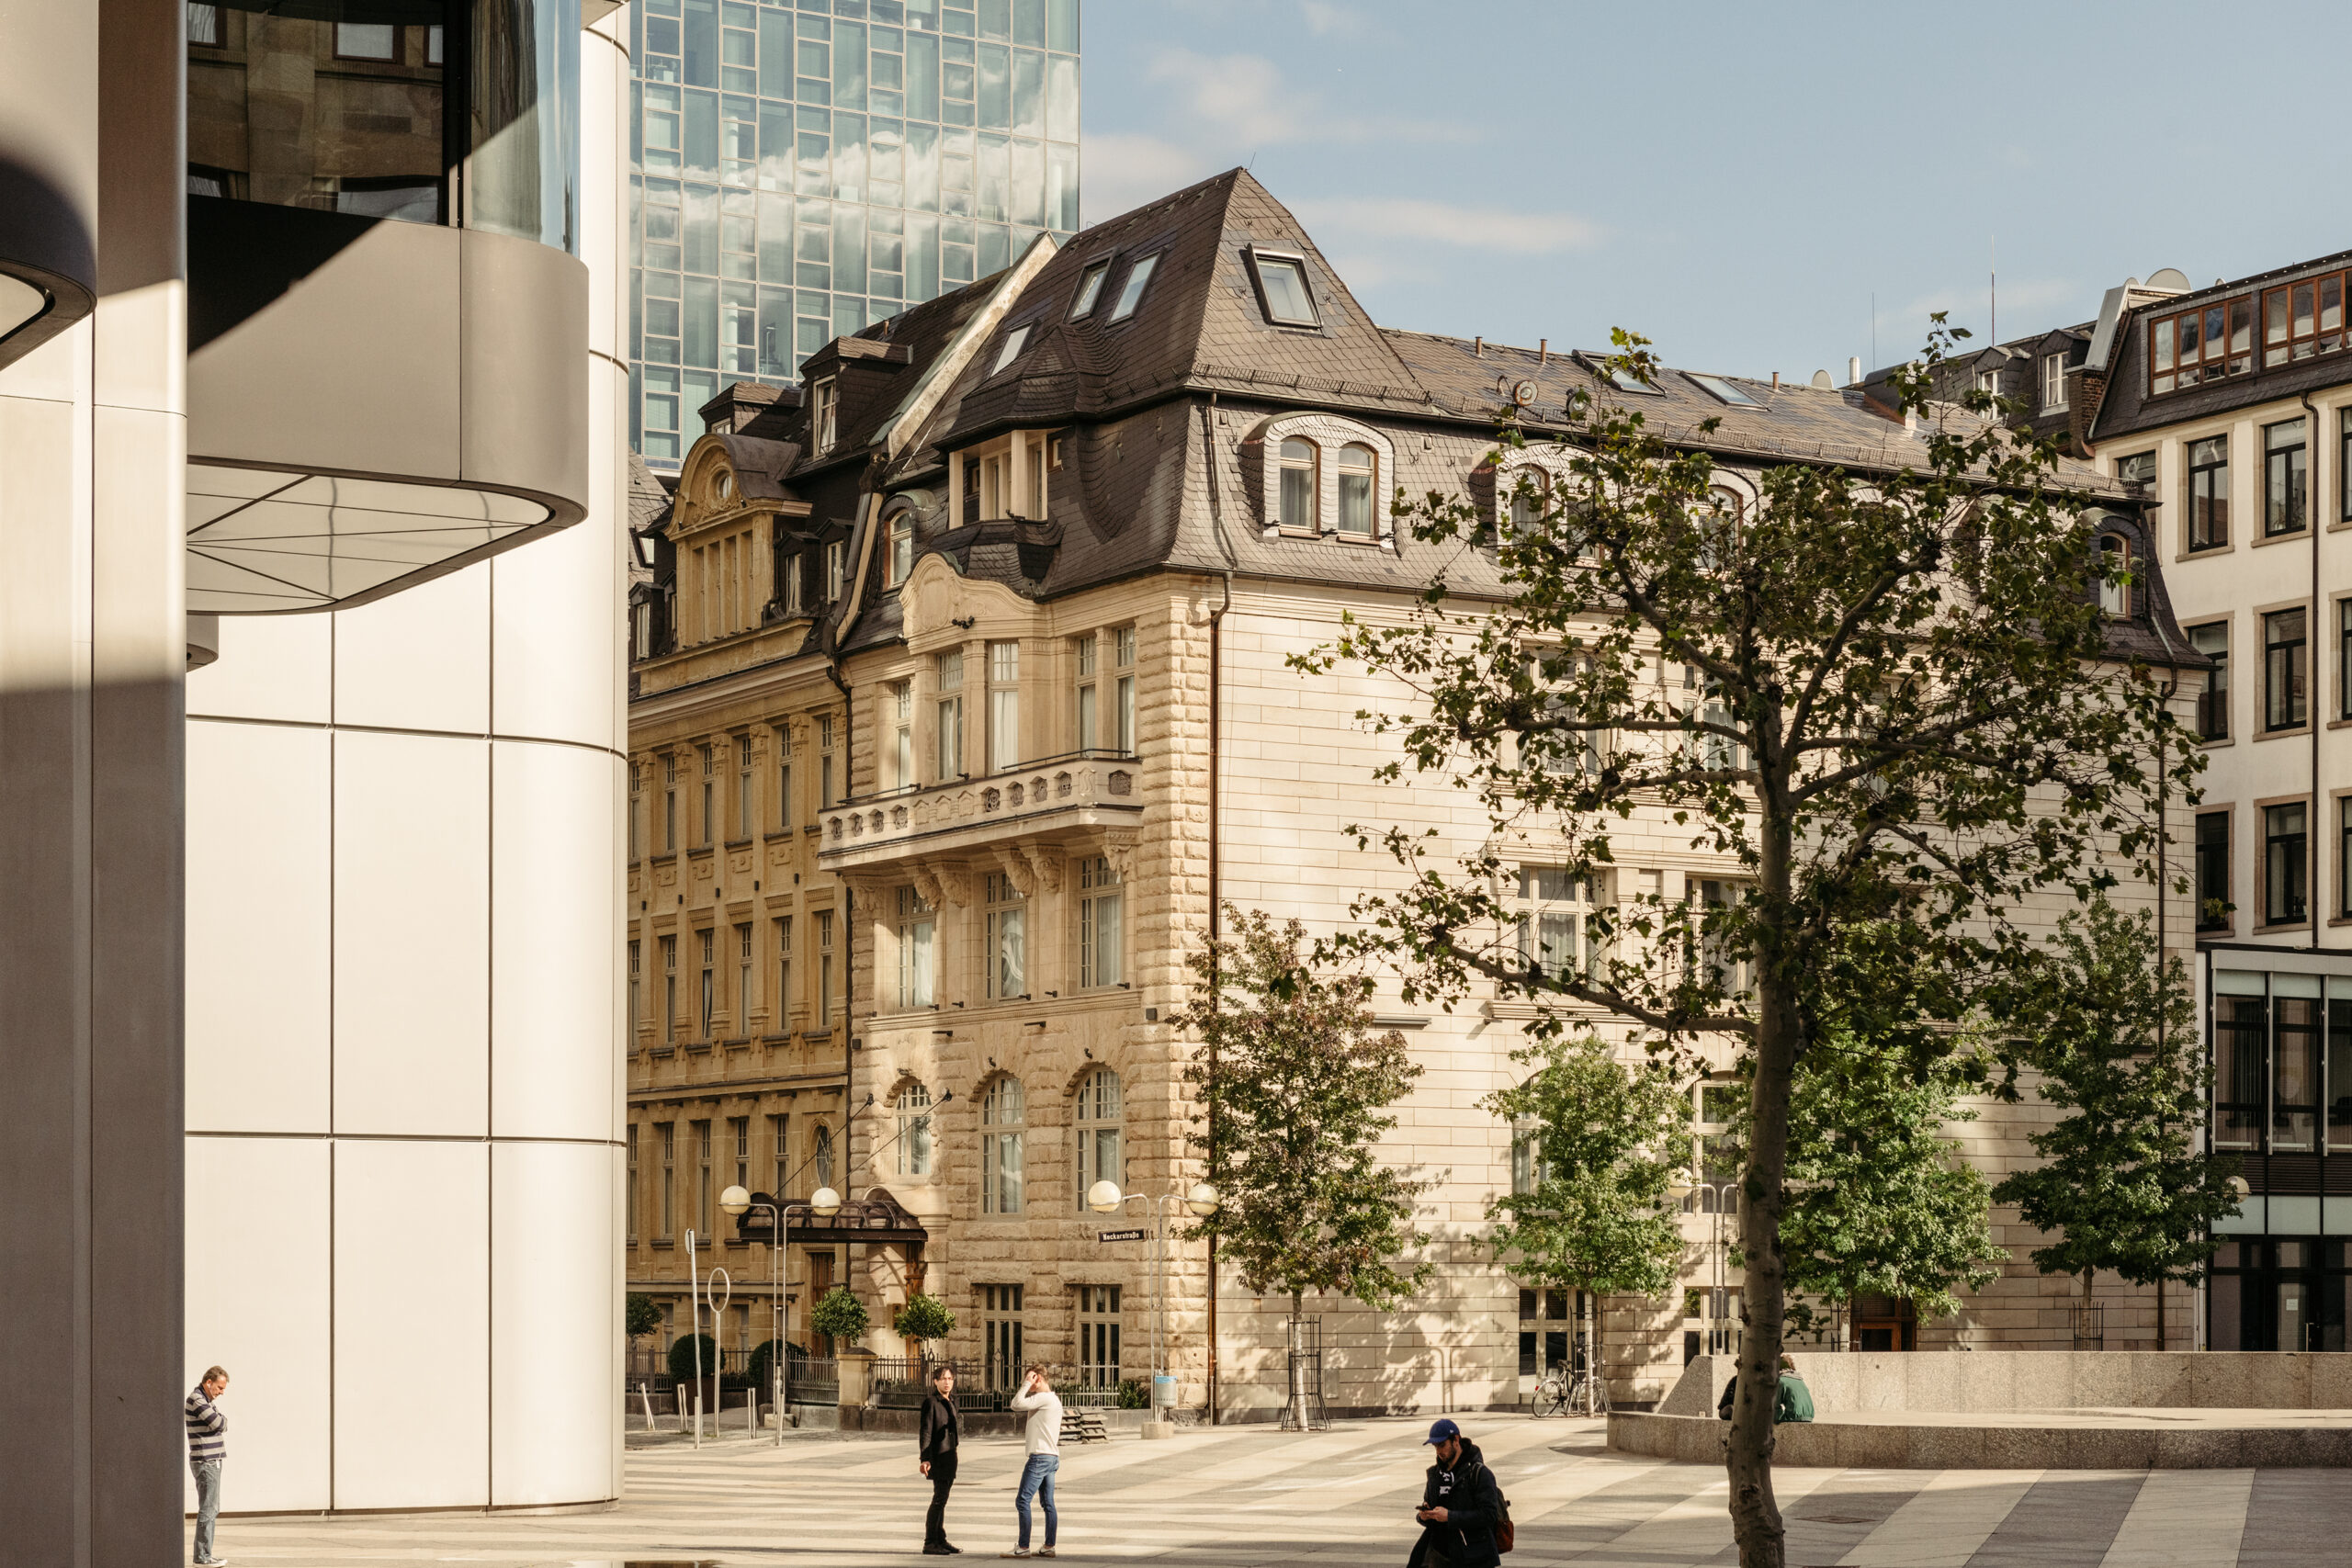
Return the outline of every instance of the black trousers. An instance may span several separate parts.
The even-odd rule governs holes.
[[[956,1477],[958,1455],[950,1450],[930,1461],[930,1478],[933,1490],[925,1522],[925,1544],[944,1543],[944,1520],[950,1492]]]

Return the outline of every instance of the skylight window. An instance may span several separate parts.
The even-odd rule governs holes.
[[[1644,382],[1630,370],[1621,367],[1612,367],[1605,371],[1606,378],[1619,390],[1635,394],[1655,395],[1660,390],[1657,387]]]
[[[1095,308],[1111,262],[1106,258],[1089,264],[1083,271],[1078,290],[1069,313],[1069,320],[1080,320],[1091,314]]]
[[[1685,372],[1685,378],[1721,401],[1733,406],[1761,409],[1767,406],[1721,376]]]
[[[1260,252],[1253,247],[1247,254],[1264,314],[1269,321],[1275,324],[1313,327],[1319,324],[1302,258]]]
[[[1156,254],[1140,258],[1132,264],[1109,319],[1113,322],[1127,320],[1136,311],[1159,256]]]
[[[990,375],[1000,372],[1023,352],[1031,329],[1029,324],[1023,324],[1009,332],[1001,346],[998,356],[991,368]]]

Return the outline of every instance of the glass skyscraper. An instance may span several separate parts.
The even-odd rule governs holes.
[[[748,379],[782,385],[824,343],[1007,265],[1040,230],[1065,240],[1079,225],[1080,0],[641,0],[633,8],[630,442],[654,468],[673,468],[702,428],[695,411],[724,385]]]

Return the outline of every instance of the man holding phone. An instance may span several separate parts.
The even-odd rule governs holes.
[[[1476,1446],[1463,1437],[1456,1422],[1442,1417],[1433,1424],[1424,1446],[1435,1447],[1434,1461],[1428,1470],[1423,1502],[1414,1516],[1424,1528],[1408,1562],[1408,1568],[1500,1568],[1493,1533],[1500,1514],[1499,1491]]]
[[[1010,1558],[1029,1558],[1033,1495],[1042,1503],[1045,1519],[1043,1546],[1035,1556],[1055,1557],[1057,1519],[1055,1502],[1054,1477],[1058,1466],[1058,1443],[1062,1421],[1062,1404],[1051,1388],[1046,1366],[1038,1363],[1028,1368],[1022,1391],[1009,1401],[1010,1409],[1025,1413],[1026,1460],[1016,1499],[1019,1529],[1017,1548],[1001,1555]]]

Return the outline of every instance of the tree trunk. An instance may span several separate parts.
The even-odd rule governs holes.
[[[1737,1362],[1738,1383],[1726,1445],[1729,1503],[1742,1568],[1784,1568],[1785,1529],[1773,1495],[1771,1473],[1778,1372],[1784,1326],[1785,1265],[1777,1231],[1783,1211],[1791,1100],[1799,1031],[1792,970],[1777,936],[1758,943],[1756,960],[1757,1012],[1750,1137],[1743,1182],[1741,1233],[1746,1262],[1742,1305],[1745,1329]],[[1768,931],[1785,917],[1792,884],[1792,836],[1788,804],[1769,771],[1762,795],[1758,890]]]
[[[1602,1321],[1601,1301],[1598,1292],[1587,1289],[1584,1293],[1590,1327],[1587,1341],[1589,1362],[1586,1371],[1584,1415],[1593,1415],[1597,1390],[1603,1375]]]
[[[1310,1431],[1310,1411],[1305,1372],[1297,1356],[1298,1334],[1295,1325],[1303,1318],[1303,1292],[1294,1290],[1293,1295],[1292,1326],[1286,1335],[1287,1391],[1297,1432],[1305,1434]]]
[[[2168,1349],[2168,1337],[2166,1323],[2166,1280],[2161,1277],[2156,1280],[2156,1327],[2157,1349],[2160,1353]]]

